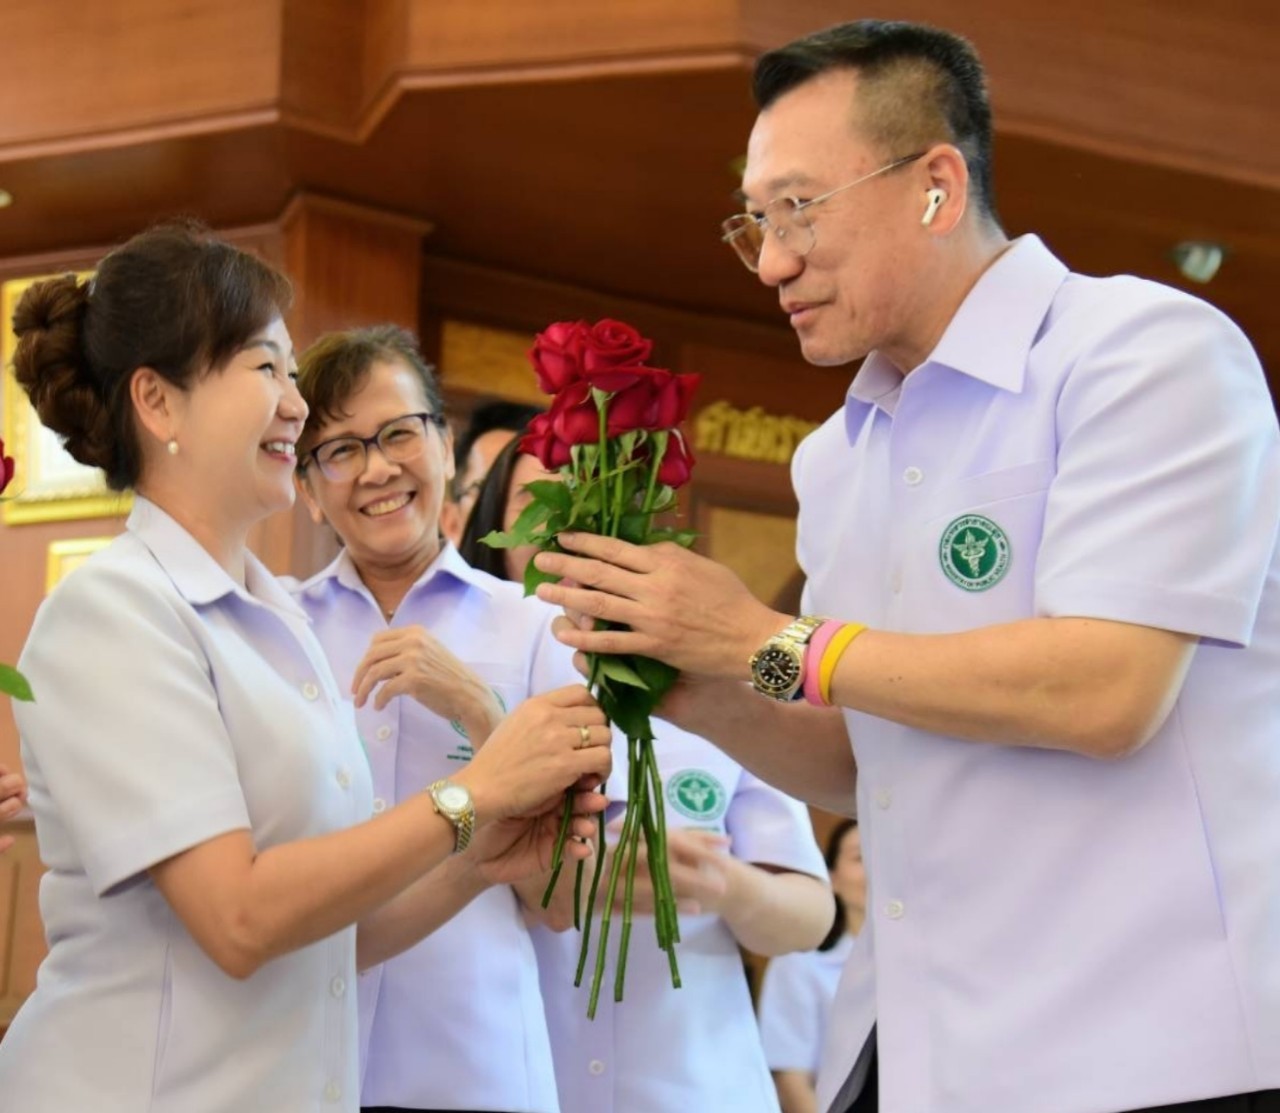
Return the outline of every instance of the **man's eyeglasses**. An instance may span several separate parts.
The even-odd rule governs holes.
[[[816,245],[816,233],[807,212],[811,208],[850,188],[918,160],[928,152],[922,151],[896,160],[854,180],[807,201],[801,201],[793,197],[780,197],[769,202],[761,212],[736,214],[722,222],[722,240],[733,248],[746,267],[757,274],[767,231],[772,230],[778,242],[789,251],[801,257],[808,255]]]
[[[333,482],[349,481],[362,475],[367,465],[369,449],[376,446],[386,460],[393,463],[406,463],[421,456],[426,451],[428,427],[433,425],[443,432],[447,420],[439,413],[413,413],[396,418],[383,424],[372,437],[343,436],[324,441],[309,451],[299,462],[299,467],[304,468],[313,460],[327,479]]]

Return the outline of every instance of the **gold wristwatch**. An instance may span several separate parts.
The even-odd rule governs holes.
[[[475,812],[470,792],[465,787],[447,779],[442,779],[433,783],[427,790],[436,812],[448,820],[455,829],[455,842],[454,853],[462,853],[469,844],[475,827]]]
[[[827,620],[823,617],[800,616],[763,645],[750,657],[751,681],[756,691],[777,701],[791,701],[800,697],[803,680],[803,670],[805,646],[816,630]]]

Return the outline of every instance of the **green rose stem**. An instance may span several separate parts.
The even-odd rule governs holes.
[[[628,736],[628,797],[621,835],[616,847],[607,880],[587,1013],[594,1020],[607,959],[612,917],[623,869],[626,873],[622,906],[622,928],[615,974],[614,1001],[622,1001],[627,958],[633,924],[634,888],[643,836],[654,903],[655,931],[659,947],[667,953],[673,986],[679,988],[681,981],[674,947],[680,939],[676,903],[668,867],[665,813],[662,806],[662,787],[652,736],[646,725],[644,735]],[[598,458],[584,462],[585,453],[574,457],[574,482],[583,487],[596,480],[600,492],[599,517],[595,532],[605,536],[619,537],[626,511],[639,494],[636,450],[649,441],[641,506],[640,537],[649,535],[658,485],[657,476],[669,436],[666,431],[622,438],[619,452],[611,452],[607,429],[608,393],[592,389],[598,417]],[[581,986],[590,954],[594,915],[604,870],[607,845],[604,814],[598,818],[598,849],[583,920],[582,901],[585,861],[577,862],[574,887],[574,924],[583,934],[574,985]],[[548,907],[564,863],[563,850],[572,817],[572,795],[568,793],[552,860],[552,873],[541,904]],[[612,721],[613,700],[603,656],[589,653],[588,685],[595,693]]]

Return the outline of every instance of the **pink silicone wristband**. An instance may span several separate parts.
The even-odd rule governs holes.
[[[810,704],[822,707],[831,706],[821,698],[819,678],[820,674],[819,664],[826,649],[832,638],[845,623],[834,620],[826,620],[807,642],[804,657],[804,676],[802,688],[804,697]]]

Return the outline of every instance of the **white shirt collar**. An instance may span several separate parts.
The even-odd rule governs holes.
[[[422,590],[439,576],[481,590],[488,596],[494,594],[494,578],[471,567],[450,542],[444,541],[438,554],[410,589],[406,596]],[[335,582],[340,586],[357,594],[372,598],[348,551],[344,547],[329,565],[304,582],[301,588],[302,592],[310,592]]]
[[[1000,389],[1021,393],[1029,355],[1058,291],[1069,272],[1036,235],[1024,235],[1013,242],[979,278],[950,321],[944,334],[925,362],[944,366]],[[851,404],[876,405],[892,415],[904,379],[900,371],[878,351],[872,351],[864,361],[846,395],[846,412]],[[856,422],[847,423],[856,430]]]
[[[135,493],[133,506],[125,527],[150,551],[184,598],[194,606],[208,605],[230,594],[234,594],[248,603],[277,609],[298,617],[305,617],[301,609],[281,586],[275,577],[250,550],[245,552],[245,585],[238,583],[192,535],[169,514],[153,502]]]

